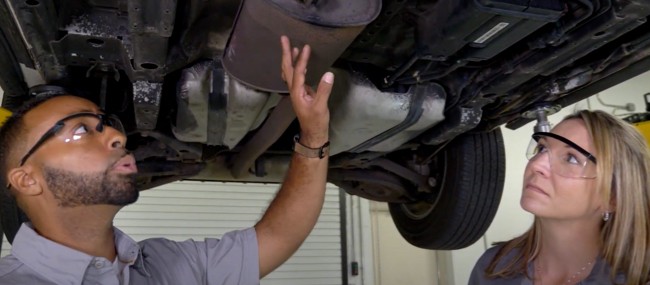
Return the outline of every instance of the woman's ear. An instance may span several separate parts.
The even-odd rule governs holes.
[[[611,195],[609,201],[608,208],[609,206],[608,211],[609,211],[613,213],[616,212],[616,208],[617,204],[616,201],[616,197],[617,195],[615,191],[614,193],[614,189],[612,189],[612,193],[609,195]]]
[[[17,168],[11,169],[8,174],[8,181],[11,186],[12,191],[17,195],[24,195],[31,196],[38,195],[42,193],[42,188],[38,180],[34,178],[32,168],[29,166],[22,166]]]

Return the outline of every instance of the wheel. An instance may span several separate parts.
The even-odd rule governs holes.
[[[412,245],[426,249],[447,250],[464,248],[476,242],[485,232],[493,220],[500,202],[504,184],[505,172],[505,151],[501,131],[498,129],[492,132],[461,135],[448,144],[431,162],[431,176],[436,183],[434,194],[427,200],[414,203],[388,203],[392,218],[401,235]]]

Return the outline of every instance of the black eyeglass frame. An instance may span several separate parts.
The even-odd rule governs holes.
[[[114,128],[123,133],[125,132],[124,128],[120,121],[118,117],[114,115],[100,114],[89,112],[81,112],[69,115],[63,118],[58,121],[40,137],[38,141],[34,145],[23,157],[20,162],[19,167],[23,166],[29,157],[35,153],[38,148],[42,146],[46,141],[54,136],[65,126],[65,122],[71,119],[88,116],[91,117],[95,117],[99,119],[98,125],[94,128],[98,132],[103,132],[105,125]],[[113,121],[120,125],[118,126],[110,123],[109,119],[115,120]],[[11,184],[7,184],[6,188],[9,189],[11,188]]]
[[[575,143],[566,138],[556,134],[548,132],[537,132],[533,133],[532,137],[537,143],[541,137],[544,136],[553,138],[558,140],[570,146],[578,151],[582,154],[586,156],[589,160],[596,164],[597,163],[596,158],[595,156],[581,147],[579,146]]]
[[[104,129],[104,125],[106,125],[115,128],[120,127],[119,132],[124,132],[123,126],[116,126],[109,123],[108,119],[113,119],[121,125],[121,123],[118,117],[113,115],[101,114],[94,113],[90,112],[80,112],[65,117],[56,122],[54,126],[47,131],[45,133],[23,157],[20,162],[19,167],[24,165],[27,159],[43,144],[52,137],[65,126],[65,121],[76,118],[81,117],[95,117],[99,119],[98,125],[95,128],[95,130],[101,133]]]

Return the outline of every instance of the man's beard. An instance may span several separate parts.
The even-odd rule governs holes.
[[[103,173],[92,173],[82,174],[54,168],[44,167],[43,171],[46,182],[53,195],[59,202],[59,206],[64,207],[70,207],[94,205],[109,205],[124,206],[133,203],[138,199],[139,191],[136,189],[135,174],[122,174],[110,173],[110,169]]]

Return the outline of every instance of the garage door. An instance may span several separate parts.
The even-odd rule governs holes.
[[[219,237],[227,231],[253,226],[269,204],[279,186],[274,184],[250,184],[194,182],[177,182],[143,192],[139,201],[135,204],[124,208],[115,219],[115,225],[136,240],[141,240],[153,237],[164,237],[174,240],[183,240],[190,239],[201,240],[206,237]],[[261,285],[299,284],[312,285],[341,285],[343,279],[342,270],[341,219],[340,214],[339,189],[332,185],[328,185],[324,208],[315,229],[294,256],[278,269],[262,280]],[[2,255],[7,254],[9,246],[5,243],[2,248]]]

